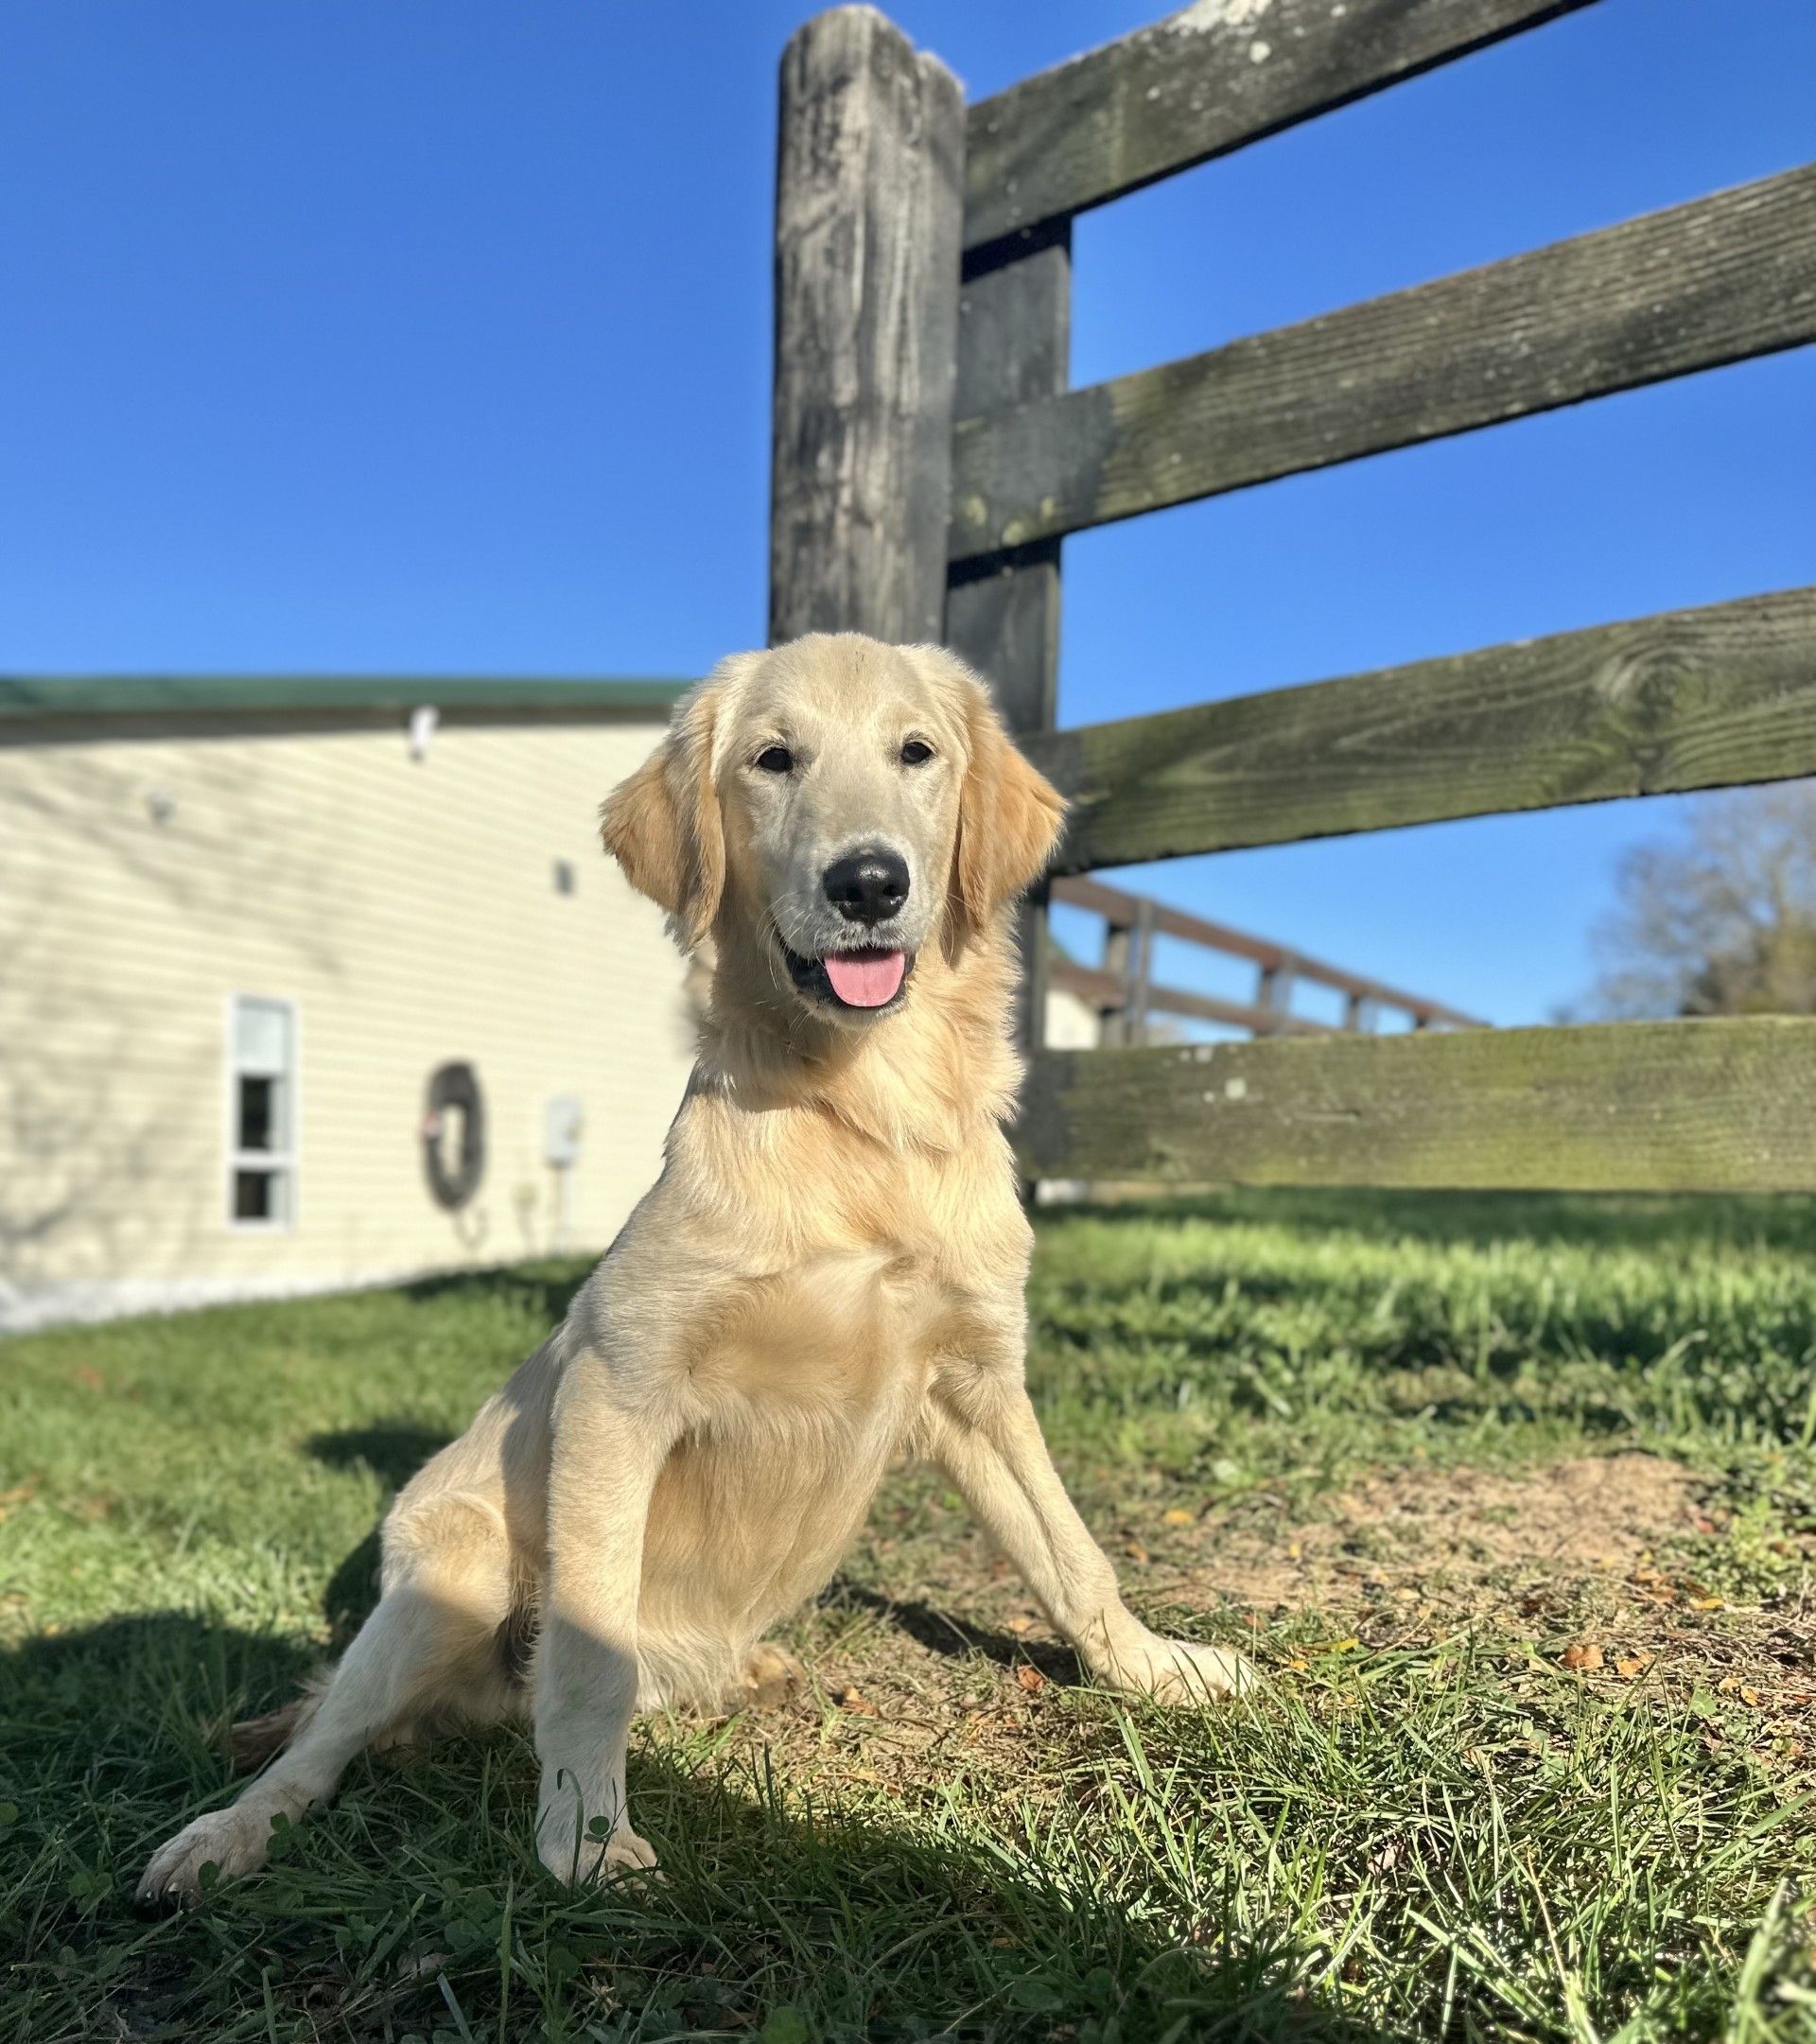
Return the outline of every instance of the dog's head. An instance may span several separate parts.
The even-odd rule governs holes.
[[[864,1026],[902,1004],[918,956],[932,944],[956,961],[1045,866],[1064,814],[1060,797],[1014,747],[984,685],[954,656],[935,646],[893,647],[855,635],[814,635],[765,653],[731,655],[682,701],[658,752],[613,793],[602,811],[603,839],[634,885],[666,909],[685,950],[711,935],[721,954],[760,968],[792,1001],[848,1026]]]

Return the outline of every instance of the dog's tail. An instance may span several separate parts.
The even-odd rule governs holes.
[[[276,1710],[232,1723],[227,1737],[232,1765],[239,1772],[251,1772],[262,1767],[293,1741],[317,1712],[332,1677],[332,1670],[323,1670],[308,1680],[302,1695]]]

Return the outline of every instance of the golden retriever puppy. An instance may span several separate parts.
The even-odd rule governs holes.
[[[326,1798],[358,1751],[444,1718],[482,1721],[529,1707],[542,1769],[537,1848],[563,1880],[653,1862],[624,1799],[626,1732],[637,1709],[736,1697],[781,1661],[763,1633],[827,1581],[863,1524],[883,1471],[904,1454],[935,1460],[1100,1682],[1180,1703],[1231,1694],[1252,1678],[1236,1655],[1158,1637],[1133,1616],[1054,1470],[1023,1384],[1024,1284],[1031,1242],[1004,1131],[1020,1074],[1009,1029],[1016,969],[1011,906],[1046,863],[1062,819],[1060,799],[1012,746],[981,683],[945,651],[845,635],[729,657],[681,703],[662,746],[604,805],[603,839],[634,884],[666,909],[682,949],[708,968],[699,1059],[667,1142],[665,1167],[550,1338],[397,1496],[384,1526],[381,1599],[325,1686],[288,1720],[288,1746],[230,1808],[200,1817],[154,1855],[139,1890],[148,1902],[192,1896],[205,1862],[231,1878],[263,1862],[272,1822]]]

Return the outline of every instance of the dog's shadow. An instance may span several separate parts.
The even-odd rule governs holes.
[[[122,1617],[0,1651],[0,1802],[19,1806],[7,1843],[29,1869],[31,1912],[0,1918],[26,1965],[56,1965],[75,1983],[91,2032],[204,2035],[225,2012],[258,2025],[260,1974],[230,1993],[217,1977],[223,1948],[281,1936],[285,2000],[343,1993],[350,1936],[387,1952],[385,1997],[405,2030],[431,2030],[451,1986],[460,2007],[507,2038],[539,2036],[542,2018],[495,2007],[498,1897],[534,1965],[556,1948],[579,1962],[558,1991],[565,2034],[585,2031],[596,1965],[665,2001],[666,2035],[717,2030],[748,2002],[812,2006],[837,2035],[870,2035],[882,2010],[894,2035],[1233,2035],[1310,2044],[1383,2044],[1305,1983],[1313,1955],[1279,1939],[1255,1943],[1231,1926],[1183,1945],[1151,1899],[1026,1877],[993,1851],[871,1813],[847,1815],[793,1797],[760,1761],[641,1746],[631,1774],[642,1826],[661,1848],[666,1877],[658,1890],[570,1893],[549,1883],[533,1858],[535,1765],[521,1728],[442,1739],[425,1753],[357,1761],[333,1809],[311,1820],[270,1869],[185,1917],[147,1930],[131,1917],[131,1879],[160,1838],[228,1788],[226,1725],[293,1697],[315,1656],[295,1642],[171,1611]],[[830,1602],[887,1621],[934,1652],[1032,1662],[1057,1683],[1079,1679],[1067,1649],[1010,1639],[921,1602],[896,1602],[843,1581]],[[313,1437],[306,1450],[336,1468],[366,1468],[395,1488],[443,1443],[440,1432],[401,1420]],[[336,1631],[348,1633],[375,1601],[375,1532],[335,1569],[324,1600]],[[435,1949],[440,1972],[414,1982],[408,1954]]]
[[[0,1921],[22,1977],[54,1979],[71,2035],[247,2035],[305,2008],[330,2013],[350,1995],[350,1962],[401,2033],[428,2034],[448,2004],[463,2011],[462,2033],[522,2042],[548,2035],[737,2035],[768,2006],[809,2010],[829,2035],[990,2037],[1227,2035],[1301,2044],[1386,2044],[1306,1983],[1319,1962],[1293,1941],[1209,1925],[1183,1941],[1152,1897],[1030,1875],[997,1851],[912,1821],[842,1812],[787,1793],[760,1757],[639,1747],[631,1769],[639,1823],[663,1854],[660,1883],[570,1891],[550,1882],[533,1856],[535,1762],[521,1729],[444,1739],[420,1755],[356,1761],[336,1802],[285,1841],[269,1869],[149,1928],[131,1915],[131,1881],[157,1841],[229,1787],[222,1738],[228,1719],[292,1694],[310,1656],[299,1647],[185,1614],[154,1612],[0,1649],[0,1807],[24,1900],[0,1899]],[[593,2023],[629,2005],[660,2018],[656,2029]],[[520,1979],[507,2002],[500,1991],[500,1938]]]
[[[981,1627],[926,1602],[896,1600],[840,1576],[821,1594],[819,1608],[831,1613],[860,1612],[881,1618],[924,1648],[950,1659],[976,1653],[1005,1668],[1032,1663],[1047,1680],[1060,1686],[1083,1686],[1089,1679],[1074,1650],[1058,1642],[1025,1640]]]
[[[316,1433],[304,1443],[307,1453],[336,1470],[367,1469],[393,1494],[453,1437],[408,1419],[394,1419],[361,1427]],[[372,1529],[334,1568],[323,1595],[323,1610],[334,1643],[343,1647],[377,1602],[381,1532],[375,1519]]]

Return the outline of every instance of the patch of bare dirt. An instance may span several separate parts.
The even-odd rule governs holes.
[[[1242,1528],[1221,1541],[1206,1520],[1201,1552],[1173,1559],[1174,1588],[1231,1600],[1268,1616],[1308,1608],[1336,1612],[1406,1586],[1465,1616],[1478,1609],[1482,1589],[1515,1579],[1625,1578],[1675,1538],[1715,1529],[1697,1503],[1695,1477],[1681,1464],[1641,1452],[1578,1459],[1517,1476],[1472,1469],[1403,1469],[1369,1476],[1330,1499],[1328,1516],[1290,1529]]]
[[[1724,1520],[1688,1468],[1662,1457],[1629,1452],[1513,1475],[1467,1469],[1403,1469],[1371,1475],[1328,1497],[1312,1519],[1294,1514],[1284,1494],[1257,1493],[1231,1507],[1196,1510],[1173,1494],[1122,1508],[1117,1523],[1097,1525],[1134,1604],[1159,1626],[1208,1617],[1220,1640],[1247,1633],[1246,1650],[1280,1680],[1314,1679],[1332,1651],[1441,1650],[1467,1635],[1510,1655],[1510,1674],[1545,1668],[1614,1695],[1632,1686],[1702,1712],[1709,1742],[1738,1738],[1783,1764],[1807,1765],[1816,1704],[1816,1610],[1807,1599],[1734,1606],[1697,1580],[1696,1554],[1719,1549]],[[1015,1573],[956,1514],[941,1511],[908,1537],[876,1539],[874,1587],[841,1583],[794,1637],[808,1662],[810,1686],[782,1709],[750,1720],[750,1735],[786,1754],[791,1769],[917,1797],[955,1779],[1040,1794],[1044,1742],[1029,1736],[1080,1677]]]

